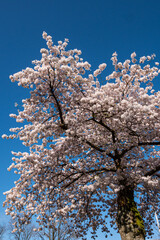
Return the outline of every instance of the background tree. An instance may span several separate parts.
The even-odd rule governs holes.
[[[21,223],[21,225],[18,221],[16,222],[13,220],[11,220],[8,225],[8,232],[10,236],[10,239],[13,240],[29,240],[34,238],[36,234],[35,234],[34,230],[33,232],[34,227],[31,223],[29,224]]]
[[[71,222],[69,220],[66,222],[64,223],[61,219],[60,221],[52,223],[52,225],[46,227],[42,226],[42,230],[38,231],[37,234],[38,239],[45,240],[73,240],[77,239],[73,230],[71,226],[72,226]]]
[[[155,211],[155,221],[153,225],[154,233],[154,240],[160,240],[160,231],[159,220]]]
[[[6,231],[5,226],[1,225],[0,226],[0,240],[2,240],[5,232]]]
[[[159,214],[159,194],[160,186],[159,181],[160,161],[160,92],[153,89],[153,79],[159,75],[159,62],[148,64],[155,56],[141,57],[138,62],[135,52],[131,55],[131,59],[118,63],[117,54],[113,53],[112,60],[114,71],[106,78],[106,82],[102,85],[98,80],[98,76],[106,67],[105,63],[99,65],[98,69],[88,75],[85,71],[90,70],[90,64],[79,57],[81,50],[66,50],[68,40],[58,42],[58,45],[53,45],[52,38],[44,32],[43,37],[47,40],[48,49],[41,49],[42,57],[40,61],[34,61],[34,68],[27,68],[10,77],[12,82],[16,81],[23,87],[31,89],[30,98],[23,100],[23,109],[16,114],[9,115],[15,118],[17,122],[24,123],[22,127],[9,129],[13,134],[9,136],[3,134],[3,138],[13,138],[18,137],[28,149],[28,152],[13,152],[13,163],[9,169],[16,168],[20,177],[14,188],[6,192],[5,205],[9,206],[5,212],[13,217],[19,216],[20,220],[29,219],[34,215],[41,218],[42,223],[50,223],[60,214],[64,221],[70,217],[75,221],[77,234],[84,237],[89,227],[93,229],[92,234],[96,238],[96,231],[99,227],[108,234],[107,216],[111,217],[111,226],[115,224],[123,240],[144,240],[146,234],[152,234],[150,223],[154,216],[154,210]],[[48,210],[52,208],[57,209],[48,216]]]
[[[37,222],[39,226],[39,229],[38,227],[33,230],[36,232],[36,237],[37,235],[38,239],[45,240],[73,240],[77,239],[76,234],[74,228],[73,222],[71,219],[63,220],[63,219],[60,215],[53,219],[52,216],[55,211],[55,209],[51,208],[49,210],[48,208],[47,215],[51,218],[52,218],[52,222],[50,218],[50,220],[49,222],[42,216],[38,216]]]

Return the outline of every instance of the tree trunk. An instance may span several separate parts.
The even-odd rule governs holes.
[[[144,223],[142,218],[137,208],[136,204],[134,200],[134,191],[133,187],[129,186],[125,186],[124,189],[120,190],[117,201],[118,206],[117,219],[117,224],[119,231],[122,240],[144,240],[145,238],[145,234]]]

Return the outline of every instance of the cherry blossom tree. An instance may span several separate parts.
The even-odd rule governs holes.
[[[106,77],[106,81],[103,85],[97,78],[107,68],[105,63],[100,64],[97,70],[91,73],[91,65],[80,57],[82,51],[76,50],[65,50],[69,42],[66,38],[64,42],[59,41],[57,45],[53,44],[51,37],[44,32],[43,37],[47,43],[48,49],[41,49],[42,58],[33,62],[34,68],[27,68],[9,77],[13,83],[17,81],[19,86],[30,89],[30,97],[23,100],[22,110],[18,110],[18,114],[10,114],[21,126],[9,130],[14,134],[8,135],[3,134],[3,138],[19,138],[27,148],[26,152],[13,152],[13,162],[9,169],[16,168],[15,173],[20,174],[19,180],[17,180],[14,187],[6,193],[6,214],[10,214],[13,218],[19,218],[19,221],[29,221],[35,215],[41,224],[50,224],[59,214],[64,219],[73,219],[78,236],[84,239],[88,229],[92,229],[93,238],[96,238],[96,232],[99,227],[107,236],[110,227],[108,223],[117,228],[123,240],[144,240],[147,234],[152,235],[151,221],[154,217],[154,210],[159,214],[160,138],[160,92],[154,90],[153,84],[160,72],[158,62],[154,62],[154,55],[137,59],[135,53],[131,53],[131,58],[119,63],[116,52],[111,58],[114,70],[111,74]],[[52,214],[48,215],[49,210],[55,208]]]

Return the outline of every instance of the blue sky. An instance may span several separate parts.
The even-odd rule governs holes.
[[[1,114],[0,123],[1,123],[0,134],[7,133],[9,128],[16,126],[15,120],[8,117],[10,113],[16,112],[14,105],[15,102],[20,103],[22,99],[27,96],[27,92],[21,88],[10,82],[9,77],[12,74],[31,65],[31,61],[40,58],[40,48],[45,47],[45,41],[41,38],[43,30],[53,36],[54,42],[68,37],[70,41],[69,47],[82,50],[82,57],[91,63],[93,71],[100,63],[105,62],[110,65],[109,61],[113,52],[117,51],[120,59],[123,60],[129,57],[131,53],[135,51],[138,56],[148,55],[154,53],[157,55],[157,61],[160,57],[160,0],[77,0],[58,0],[6,0],[0,2],[0,74],[0,80],[1,84],[0,93],[0,110]],[[1,184],[0,193],[0,201],[1,205],[5,198],[2,193],[12,187],[16,178],[12,172],[7,172],[7,168],[11,163],[11,150],[20,150],[24,147],[18,142],[14,142],[0,139],[0,146],[1,153],[0,158],[0,180]],[[5,221],[4,210],[0,205],[0,222]],[[119,236],[115,235],[108,240],[119,240]],[[109,66],[106,73],[110,73]]]

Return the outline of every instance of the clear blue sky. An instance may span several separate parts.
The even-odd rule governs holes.
[[[0,79],[1,83],[0,94],[0,102],[1,122],[0,135],[7,133],[9,128],[16,126],[16,122],[9,118],[9,114],[15,112],[14,105],[15,102],[20,103],[21,99],[25,97],[27,93],[21,88],[10,82],[9,77],[12,74],[31,65],[32,60],[40,58],[40,48],[45,47],[45,43],[41,36],[43,31],[53,36],[54,42],[68,37],[70,41],[69,47],[81,49],[83,54],[82,57],[86,60],[90,62],[94,70],[100,63],[105,62],[109,63],[112,53],[117,51],[120,59],[123,60],[129,57],[131,53],[135,51],[140,56],[154,53],[160,58],[160,0],[63,0],[6,0],[0,2]],[[10,189],[14,184],[16,177],[12,172],[7,172],[7,168],[11,163],[11,150],[21,150],[22,147],[20,143],[0,139],[0,151],[1,149],[0,160],[1,165],[0,172],[0,181],[1,185],[0,192],[0,203],[4,202],[3,192]],[[5,221],[4,210],[0,205],[0,222]],[[108,239],[120,240],[116,234],[114,237]]]

